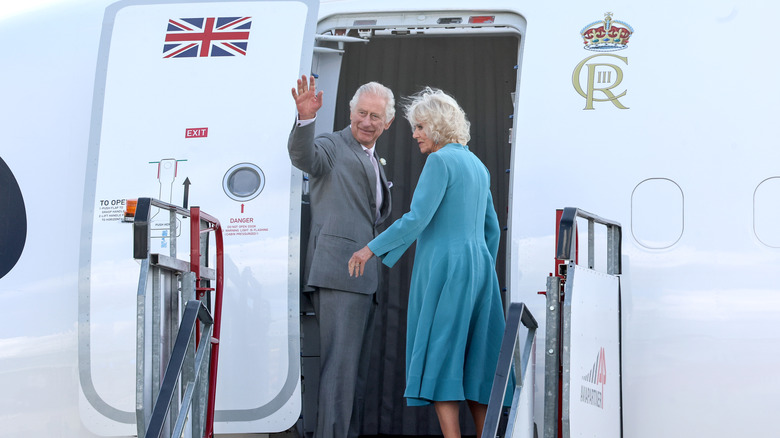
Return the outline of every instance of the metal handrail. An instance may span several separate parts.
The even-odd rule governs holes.
[[[150,258],[151,236],[151,208],[156,207],[169,210],[172,225],[176,215],[190,218],[190,248],[189,275],[193,275],[195,300],[204,300],[207,311],[210,306],[210,299],[205,299],[211,291],[215,291],[213,317],[213,328],[209,325],[209,334],[203,334],[203,340],[201,340],[200,326],[195,326],[196,344],[205,346],[211,343],[211,348],[203,356],[209,358],[208,392],[204,437],[211,438],[213,434],[219,349],[224,278],[224,259],[223,240],[221,224],[216,218],[201,211],[198,206],[187,209],[151,198],[139,198],[133,222],[133,248],[134,258],[142,260],[142,276]],[[207,268],[202,260],[201,235],[214,231],[216,246],[216,269]],[[172,252],[175,253],[175,231],[172,227],[171,235]],[[216,279],[216,284],[213,289],[201,282]],[[155,403],[154,410],[159,409]],[[175,259],[168,262],[173,264]],[[143,288],[139,285],[139,292]]]
[[[133,221],[133,254],[135,259],[144,259],[148,257],[151,244],[151,207],[156,207],[167,210],[184,217],[190,217],[190,210],[152,198],[138,198],[135,215]]]
[[[194,388],[201,376],[200,370],[205,362],[207,347],[214,321],[207,308],[199,300],[192,300],[186,304],[179,327],[179,331],[162,382],[145,435],[146,438],[157,438],[161,436],[171,403],[176,392],[177,384],[182,371],[189,346],[195,334],[195,329],[199,321],[204,324],[204,334],[198,346],[195,364],[195,371],[192,381],[187,383],[187,388],[177,420],[173,436],[180,436],[191,404]]]
[[[557,259],[568,261],[574,260],[576,256],[577,217],[588,220],[588,264],[591,269],[594,265],[594,223],[605,225],[607,229],[607,273],[617,275],[622,273],[622,258],[621,254],[622,230],[620,223],[606,219],[574,207],[566,207],[563,211],[560,221],[559,230],[559,237],[556,255]]]
[[[497,434],[507,386],[510,378],[513,359],[515,363],[516,385],[512,408],[516,410],[520,392],[523,390],[522,384],[525,374],[528,370],[534,342],[536,330],[538,326],[537,322],[524,303],[511,303],[507,315],[506,324],[492,387],[486,416],[481,437],[486,438],[494,438]],[[521,358],[515,358],[517,351],[519,331],[521,322],[528,330]],[[506,427],[510,428],[511,424]]]
[[[564,292],[561,286],[572,287],[572,274],[577,265],[577,217],[588,220],[588,268],[593,270],[595,257],[594,242],[594,224],[597,223],[605,226],[607,230],[607,275],[618,275],[622,274],[622,229],[620,223],[606,219],[577,208],[569,207],[561,210],[557,239],[556,258],[560,262],[559,275],[547,277],[546,302],[545,365],[544,400],[544,418],[543,437],[558,437],[562,432],[561,404],[563,385],[561,380],[564,368],[562,359],[570,350],[562,327],[567,324],[564,320]],[[571,288],[567,293],[571,294]]]
[[[202,286],[200,282],[202,277],[200,261],[201,256],[199,243],[201,234],[214,231],[217,251],[216,256],[216,269],[217,273],[214,310],[215,319],[213,331],[209,376],[209,389],[206,419],[206,430],[203,437],[209,438],[213,437],[213,427],[215,415],[216,390],[220,339],[221,333],[221,317],[223,301],[224,267],[223,237],[220,223],[216,218],[201,211],[199,207],[191,207],[192,212],[190,229],[191,235],[191,260],[192,270],[196,275],[196,290],[200,296],[208,289]],[[200,229],[201,221],[209,225],[204,229]]]

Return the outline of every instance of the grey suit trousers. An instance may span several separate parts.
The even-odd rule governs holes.
[[[321,362],[318,404],[317,426],[314,438],[335,438],[358,437],[362,423],[364,398],[373,334],[376,303],[374,294],[363,294],[323,288],[319,288],[311,295],[319,327],[320,336],[320,358]]]

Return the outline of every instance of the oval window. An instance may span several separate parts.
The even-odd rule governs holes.
[[[761,182],[754,191],[753,208],[754,217],[753,222],[754,233],[761,243],[772,248],[780,248],[780,177],[771,177]]]
[[[682,190],[679,185],[670,179],[662,178],[650,178],[639,183],[635,188],[632,194],[631,205],[631,232],[636,241],[641,245],[650,249],[660,249],[669,248],[682,238],[684,227],[684,198]]]
[[[253,199],[261,193],[264,187],[265,181],[264,175],[262,171],[258,166],[248,163],[242,163],[234,166],[226,173],[223,179],[223,188],[226,194],[232,199],[242,202]]]

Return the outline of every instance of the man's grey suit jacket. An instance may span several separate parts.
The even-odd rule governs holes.
[[[362,248],[378,234],[377,226],[389,216],[391,208],[391,196],[388,183],[381,164],[379,168],[384,200],[380,212],[380,218],[375,224],[375,172],[368,156],[354,137],[349,126],[338,132],[320,135],[314,138],[314,123],[301,127],[296,123],[289,137],[288,150],[293,165],[310,176],[311,231],[304,268],[304,284],[310,287],[319,287],[368,294],[374,294],[378,285],[379,260],[375,256],[366,264],[363,277],[349,277],[348,262],[353,253]]]

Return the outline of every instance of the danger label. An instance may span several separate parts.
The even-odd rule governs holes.
[[[261,228],[251,223],[251,220],[245,223],[234,223],[231,219],[231,224],[225,227],[224,232],[224,236],[254,236],[258,235],[262,232],[267,232],[269,228]]]

